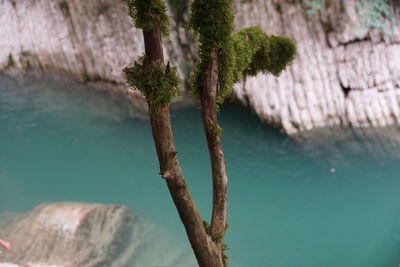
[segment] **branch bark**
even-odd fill
[[[202,117],[203,124],[207,140],[211,163],[213,187],[213,202],[211,226],[211,232],[213,236],[219,236],[221,237],[219,241],[222,242],[222,238],[225,233],[227,222],[227,178],[225,166],[225,162],[221,140],[220,129],[217,118],[217,102],[216,104],[219,72],[219,63],[217,49],[213,49],[210,56],[210,61],[207,67],[203,88],[201,101]]]
[[[187,187],[182,170],[180,166],[174,144],[169,109],[169,105],[155,106],[148,102],[150,113],[151,127],[160,166],[160,174],[166,181],[170,193],[176,207],[181,220],[184,225],[188,237],[199,265],[202,267],[222,267],[223,265],[221,250],[221,246],[217,244],[210,235],[207,234],[205,227],[193,200]],[[146,57],[149,63],[156,61],[164,61],[161,36],[160,27],[156,27],[150,31],[143,31]]]

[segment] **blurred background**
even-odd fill
[[[298,54],[294,62],[278,77],[259,75],[236,84],[230,100],[221,107],[220,116],[229,182],[229,228],[226,237],[230,267],[259,267],[314,266],[385,267],[400,265],[400,133],[400,3],[396,0],[315,0],[311,1],[235,0],[236,29],[258,25],[269,34],[282,34],[293,38],[298,46]],[[144,53],[141,32],[131,27],[132,23],[123,2],[107,0],[0,0],[0,162],[0,237],[12,241],[13,251],[0,253],[0,262],[40,266],[195,266],[195,260],[185,233],[165,185],[158,175],[158,166],[144,99],[139,93],[127,88],[121,70]],[[189,186],[204,219],[209,220],[211,201],[211,183],[208,153],[198,108],[188,95],[171,107],[176,146]],[[171,26],[171,37],[165,41],[165,53],[171,64],[178,66],[180,77],[187,79],[196,60],[196,39],[186,28],[190,1],[170,0],[168,4]],[[65,229],[72,231],[74,238],[64,235]],[[88,249],[79,254],[79,245]],[[119,205],[127,206],[126,210],[118,210]],[[57,215],[64,219],[53,223]],[[66,253],[65,247],[77,248]],[[98,203],[98,207],[82,203]],[[66,259],[65,253],[77,261]],[[31,249],[38,243],[41,249]],[[92,226],[102,224],[101,230]],[[53,257],[48,256],[53,246]]]

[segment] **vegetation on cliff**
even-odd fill
[[[376,29],[381,32],[387,37],[390,37],[392,33],[392,27],[399,23],[396,21],[394,12],[388,0],[359,0],[356,4],[358,14],[360,18],[360,25],[357,26],[357,30],[365,30],[371,28]],[[326,5],[328,0],[306,0],[305,3],[309,7],[308,12],[310,13],[314,13],[318,11],[323,11]]]

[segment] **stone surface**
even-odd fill
[[[235,0],[237,30],[248,26],[259,25],[270,34],[283,34],[292,37],[298,44],[299,54],[293,65],[278,78],[263,74],[249,79],[235,87],[234,95],[242,103],[249,106],[264,122],[275,126],[290,134],[310,129],[332,125],[338,125],[362,127],[371,125],[376,127],[400,123],[400,27],[396,25],[392,38],[387,40],[374,30],[361,32],[355,31],[359,22],[355,7],[356,0],[341,1],[329,0],[325,11],[308,15],[303,1],[259,0],[244,1]],[[82,81],[100,84],[108,83],[113,87],[125,84],[120,70],[143,53],[143,44],[140,32],[130,27],[132,23],[122,2],[109,0],[84,1],[74,0],[0,0],[0,24],[0,36],[6,36],[0,40],[0,70],[11,73],[27,69],[66,76]],[[183,76],[187,77],[194,60],[194,43],[183,27],[186,17],[187,1],[170,0],[172,13],[171,42],[165,41],[165,56],[174,64],[178,65]],[[400,19],[400,7],[394,2],[396,16]],[[123,86],[121,92],[133,93]],[[134,102],[143,101],[137,97],[132,97]]]
[[[189,252],[177,247],[168,247],[168,243],[173,242],[172,239],[168,239],[162,231],[131,212],[126,207],[122,206],[76,203],[56,203],[40,205],[28,213],[10,218],[0,225],[0,236],[11,243],[11,249],[0,254],[0,267],[10,267],[15,265],[23,267],[109,267],[171,266],[193,266],[193,256]],[[157,258],[150,255],[154,253],[158,254]]]
[[[290,134],[305,130],[332,125],[338,125],[362,127],[371,125],[377,127],[400,123],[400,108],[400,28],[396,25],[391,40],[385,40],[382,35],[373,30],[357,34],[356,27],[359,23],[356,11],[356,0],[343,1],[328,1],[325,11],[314,14],[307,14],[301,1],[256,0],[236,3],[237,28],[259,25],[268,33],[288,35],[298,43],[298,55],[294,63],[279,77],[261,75],[247,79],[245,83],[235,86],[235,93],[242,103],[246,104],[265,122],[273,125]],[[395,9],[399,18],[400,9],[396,4]],[[346,96],[345,90],[349,90]]]

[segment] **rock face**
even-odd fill
[[[356,0],[341,1],[329,0],[325,11],[315,14],[307,14],[303,1],[259,0],[235,0],[237,30],[248,26],[259,25],[269,33],[289,35],[298,43],[299,54],[293,65],[278,78],[262,75],[248,79],[235,87],[234,94],[243,104],[247,105],[265,122],[275,126],[290,134],[318,127],[333,125],[356,126],[382,126],[400,123],[399,93],[400,87],[400,27],[396,26],[391,40],[384,40],[380,34],[374,31],[355,32],[359,21],[356,12]],[[86,82],[106,82],[116,86],[124,83],[120,70],[143,52],[143,44],[140,32],[131,28],[131,22],[121,1],[103,0],[94,1],[64,0],[53,1],[45,0],[0,0],[0,23],[7,26],[0,28],[0,35],[5,36],[0,43],[0,70],[10,72],[25,69],[68,76]],[[170,0],[172,13],[172,43],[165,42],[167,59],[180,67],[181,73],[186,77],[194,59],[193,45],[183,28],[188,1]],[[393,4],[399,18],[400,9],[394,0]]]
[[[193,266],[190,256],[175,248],[170,248],[166,251],[166,241],[159,230],[145,222],[138,216],[129,211],[126,207],[109,205],[74,203],[42,204],[26,214],[18,216],[10,220],[0,227],[0,235],[12,244],[11,250],[0,254],[0,267],[13,266],[44,267],[94,267],[175,266]],[[151,257],[151,253],[157,253],[157,258]]]
[[[125,5],[122,1],[104,0],[91,0],[87,1],[73,0],[59,0],[55,1],[43,0],[0,0],[0,23],[5,26],[0,28],[0,34],[5,37],[0,44],[0,61],[1,69],[5,70],[13,68],[20,69],[28,69],[67,76],[82,81],[102,81],[111,83],[124,84],[125,80],[122,76],[122,69],[144,52],[144,46],[141,31],[132,28],[132,19],[128,16]],[[179,46],[166,51],[166,58],[175,63],[177,57],[176,53],[182,54]]]
[[[2,255],[3,260],[22,265],[27,264],[34,266],[44,264],[58,266],[99,266],[100,262],[104,266],[111,266],[117,259],[120,253],[124,254],[124,247],[129,240],[130,233],[134,230],[133,224],[136,217],[125,208],[116,206],[105,206],[92,204],[60,203],[61,204],[44,205],[40,206],[14,222],[8,223],[0,233],[12,243],[12,249]]]
[[[255,0],[236,3],[237,24],[240,28],[257,24],[270,33],[287,35],[293,38],[298,45],[298,55],[294,63],[278,78],[262,75],[247,79],[245,83],[235,88],[235,92],[238,98],[249,106],[265,122],[276,126],[290,134],[305,130],[332,125],[358,126],[383,126],[400,123],[400,27],[395,27],[391,41],[385,41],[380,33],[373,31],[367,31],[356,34],[356,27],[359,23],[356,11],[356,0],[342,1],[329,1],[325,11],[315,14],[307,14],[301,1]],[[400,7],[394,3],[398,18],[400,18]]]
[[[0,43],[0,70],[13,74],[25,70],[59,75],[94,84],[107,89],[112,89],[116,95],[122,95],[133,101],[134,105],[144,108],[143,100],[138,93],[128,90],[123,86],[124,80],[121,74],[122,68],[127,65],[143,51],[144,47],[140,33],[131,27],[131,21],[127,14],[122,1],[103,0],[97,1],[61,0],[57,1],[39,0],[0,0],[0,23],[7,26],[0,28],[0,35],[5,37]]]
[[[6,37],[1,45],[0,60],[3,64],[8,62],[8,67],[24,68],[43,71],[48,73],[63,74],[79,80],[100,80],[123,83],[121,75],[121,69],[140,53],[144,49],[140,35],[130,27],[131,22],[126,13],[122,1],[114,1],[108,0],[96,1],[62,0],[58,1],[38,0],[1,0],[0,22],[7,27],[1,27],[1,35]]]

